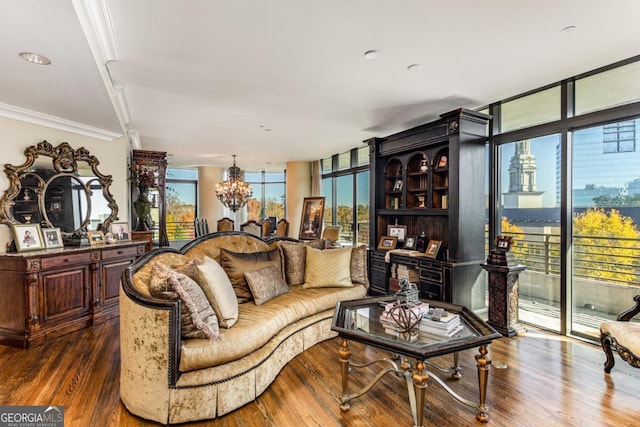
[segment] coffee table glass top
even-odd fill
[[[466,349],[489,343],[493,340],[501,336],[475,313],[463,306],[445,303],[440,301],[421,300],[429,304],[430,308],[440,308],[459,316],[461,327],[451,336],[445,336],[422,331],[419,326],[414,329],[412,333],[405,333],[389,328],[389,324],[380,320],[385,303],[396,301],[392,295],[380,297],[338,302],[334,315],[332,329],[345,338],[361,342],[409,356],[423,359]]]

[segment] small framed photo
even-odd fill
[[[397,241],[400,242],[404,242],[407,231],[407,226],[405,225],[388,225],[387,230],[387,235],[389,236],[393,236],[397,237]]]
[[[44,243],[42,237],[40,224],[24,223],[26,224],[12,224],[12,229],[16,246],[16,251],[21,252],[39,250],[45,249]]]
[[[106,242],[105,237],[102,231],[87,231],[87,237],[91,246],[100,245],[105,244]]]
[[[447,154],[444,154],[440,156],[437,166],[437,168],[444,168],[448,167],[448,158]]]
[[[60,228],[43,228],[42,231],[45,246],[47,249],[63,247],[64,246],[63,242]]]
[[[395,236],[382,236],[380,240],[378,245],[378,249],[385,250],[391,250],[396,248],[397,242],[397,237]]]
[[[125,222],[118,222],[110,224],[110,231],[113,236],[115,240],[124,241],[131,240],[131,235],[130,231],[129,224]]]
[[[413,235],[409,235],[411,236],[406,236],[404,242],[404,249],[415,250],[416,248],[417,236]]]
[[[430,240],[428,244],[426,249],[425,254],[427,257],[435,259],[437,256],[442,242],[440,241],[434,240]]]
[[[401,179],[397,179],[395,182],[393,189],[393,191],[401,191],[403,186],[403,182]]]

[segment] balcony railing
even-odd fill
[[[633,238],[587,236],[575,235],[573,239],[573,276],[584,279],[599,280],[633,286],[640,286],[640,239]],[[531,271],[535,271],[547,274],[560,274],[560,234],[528,233],[503,233],[507,235],[513,237],[516,242],[512,250],[517,259]]]

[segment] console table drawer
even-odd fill
[[[124,257],[134,257],[138,255],[138,246],[131,246],[129,247],[122,247],[110,249],[106,249],[102,251],[102,259],[105,260]]]
[[[71,253],[60,255],[60,256],[44,258],[41,261],[41,267],[43,270],[67,266],[68,265],[74,265],[88,263],[92,261],[90,252],[84,252],[75,254]]]
[[[428,280],[433,282],[442,283],[443,279],[442,270],[420,269],[420,279],[423,280]]]

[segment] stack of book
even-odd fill
[[[380,303],[384,306],[384,310],[380,316],[380,322],[384,328],[385,333],[395,336],[399,336],[399,334],[407,332],[405,326],[410,326],[411,322],[417,324],[421,323],[423,316],[427,314],[429,310],[429,304],[424,302],[411,306],[401,306],[399,309],[396,302],[391,302],[387,303]],[[403,318],[410,323],[409,325],[402,325]],[[402,314],[398,312],[401,310],[408,311]]]
[[[463,329],[459,315],[454,313],[446,312],[437,320],[432,320],[430,312],[424,315],[419,325],[420,331],[430,334],[440,336],[449,337],[453,336]]]
[[[396,277],[399,279],[406,277],[409,282],[414,282],[414,283],[419,281],[419,274],[418,270],[414,269],[402,264],[397,264],[396,273]]]

